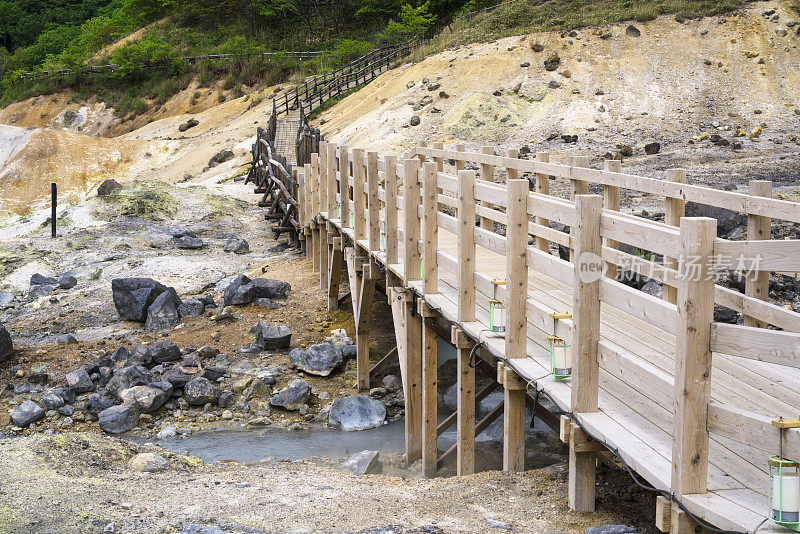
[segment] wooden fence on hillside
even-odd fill
[[[523,399],[528,389],[548,396],[562,412],[562,436],[570,445],[569,501],[573,510],[594,511],[595,458],[599,451],[611,450],[659,492],[657,524],[663,530],[690,532],[693,516],[723,529],[751,530],[767,516],[767,459],[781,451],[788,458],[800,459],[800,430],[779,430],[773,421],[796,418],[800,410],[800,314],[768,302],[769,272],[800,273],[800,240],[770,240],[771,218],[800,223],[800,204],[770,197],[770,182],[752,182],[750,195],[687,184],[685,170],[673,169],[667,181],[624,173],[619,161],[607,161],[602,169],[591,169],[584,155],[554,163],[544,151],[524,161],[511,149],[502,157],[491,146],[478,153],[436,145],[416,148],[415,157],[406,160],[322,142],[303,169],[297,191],[298,222],[329,302],[337,303],[343,258],[347,259],[353,310],[357,310],[358,388],[369,389],[369,298],[366,282],[385,277],[393,312],[406,402],[406,452],[409,463],[421,457],[425,476],[434,476],[437,469],[436,335],[422,319],[437,316],[452,325],[452,340],[458,354],[457,470],[460,475],[474,470],[475,402],[473,356],[496,365],[505,391],[504,467],[516,471],[524,465]],[[749,234],[744,242],[717,238],[715,219],[683,217],[686,200],[747,214]],[[662,197],[667,204],[664,224],[619,211],[622,188]],[[554,335],[572,346],[572,374],[567,378],[553,376],[549,341]],[[621,268],[663,282],[664,296],[660,299],[616,281]],[[738,270],[747,273],[746,293],[714,284],[716,270]],[[714,304],[743,313],[744,325],[714,323]],[[497,301],[506,313],[502,334],[490,326],[490,311]],[[550,196],[550,180],[568,181],[570,198]],[[623,244],[664,257],[663,263],[621,251]],[[553,244],[569,248],[571,261],[551,253]],[[603,186],[603,196],[589,195],[589,183]],[[778,532],[782,529],[769,522],[758,531]],[[500,170],[506,174],[505,185],[494,181]],[[481,178],[465,166],[478,164]],[[550,227],[558,222],[566,232]]]

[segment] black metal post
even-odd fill
[[[56,220],[57,198],[57,187],[56,183],[51,183],[51,237],[56,239]]]

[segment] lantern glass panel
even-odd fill
[[[490,319],[490,327],[493,332],[500,333],[505,332],[506,328],[506,319],[505,306],[501,301],[494,299],[490,299],[489,303]]]
[[[770,478],[769,485],[770,519],[774,522],[791,529],[800,532],[800,463],[773,455],[768,461]]]
[[[381,230],[380,235],[380,250],[385,253],[387,250],[386,234],[385,230]]]
[[[549,336],[551,357],[551,371],[556,381],[571,377],[572,357],[572,351],[571,346],[567,344],[564,340],[555,336]]]

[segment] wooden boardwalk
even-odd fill
[[[436,473],[436,342],[425,318],[440,316],[452,325],[451,341],[458,350],[459,393],[457,459],[459,475],[473,470],[475,423],[474,370],[468,364],[478,343],[481,357],[498,367],[498,379],[505,388],[504,468],[521,470],[524,456],[524,394],[539,389],[576,420],[562,416],[562,434],[570,443],[570,506],[577,511],[593,511],[595,455],[607,449],[592,439],[602,440],[648,483],[663,491],[656,520],[664,532],[694,532],[694,521],[670,499],[670,493],[695,516],[720,529],[752,532],[767,515],[767,458],[778,453],[779,431],[771,421],[800,416],[800,314],[766,302],[769,272],[800,272],[800,241],[769,239],[770,216],[800,224],[800,204],[770,198],[763,182],[752,182],[750,196],[685,184],[685,171],[672,171],[668,181],[623,174],[617,162],[608,162],[603,170],[589,169],[586,158],[576,156],[567,164],[551,163],[543,152],[534,161],[496,156],[490,148],[478,153],[419,147],[413,159],[403,160],[324,143],[299,178],[300,226],[305,228],[306,246],[334,307],[343,263],[347,264],[357,328],[359,388],[369,388],[369,353],[365,340],[376,279],[384,278],[393,310],[406,400],[406,449],[409,463],[421,457],[426,477]],[[734,242],[716,238],[716,220],[681,217],[687,199],[748,214],[748,241]],[[620,187],[666,197],[666,224],[649,221],[619,212]],[[556,381],[551,372],[548,335],[566,339],[574,351],[572,378]],[[621,268],[664,282],[664,298],[653,297],[616,281],[612,275]],[[746,295],[714,284],[713,269],[748,269]],[[505,334],[490,331],[489,299],[503,301],[507,314]],[[742,312],[746,326],[713,323],[714,303]],[[785,430],[782,447],[786,458],[800,459],[800,432]],[[550,179],[569,180],[572,192],[570,200],[548,196]],[[623,243],[667,258],[657,263],[619,251]],[[566,261],[550,252],[550,243],[568,247],[576,261]],[[589,182],[603,184],[605,196],[587,195]],[[694,277],[685,266],[691,256],[701,258]],[[767,521],[758,532],[789,532]],[[469,162],[481,165],[481,179],[463,167]],[[552,229],[550,220],[569,226],[567,233]],[[595,276],[587,273],[604,264],[607,271]],[[519,175],[530,175],[534,191]],[[504,173],[505,186],[493,181]],[[553,319],[560,312],[573,318]],[[405,210],[410,197],[415,209]]]

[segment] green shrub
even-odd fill
[[[415,8],[408,4],[404,4],[399,15],[399,21],[390,20],[381,36],[389,38],[393,42],[400,42],[414,36],[421,36],[426,34],[436,21],[436,16],[429,13],[429,1],[427,1]]]
[[[174,52],[171,46],[166,43],[153,28],[146,34],[142,40],[123,44],[112,53],[112,61],[120,66],[119,70],[114,74],[120,77],[126,77],[143,74],[144,70],[143,64],[147,62],[165,62],[169,67],[173,67]]]
[[[229,90],[235,87],[236,83],[236,79],[231,73],[224,81],[221,87],[225,90]]]

